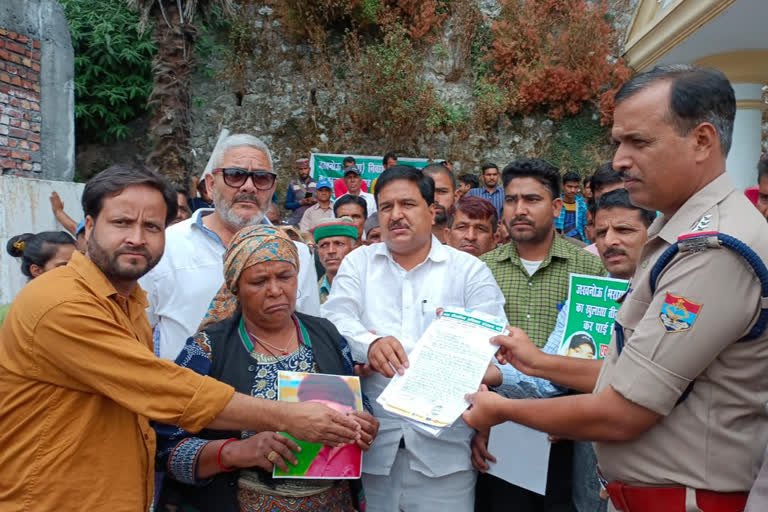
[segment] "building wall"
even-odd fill
[[[40,96],[41,44],[38,39],[0,27],[0,168],[5,174],[23,171],[41,172],[42,155],[40,150],[41,130]]]
[[[0,0],[0,175],[12,175],[68,181],[73,178],[75,142],[74,125],[74,58],[69,29],[63,9],[55,0]]]
[[[81,198],[84,184],[79,183],[33,179],[9,176],[0,176],[0,284],[0,304],[5,304],[11,301],[27,281],[20,271],[20,260],[9,255],[6,250],[6,245],[9,238],[16,235],[29,232],[33,233],[52,230],[63,230],[62,226],[56,221],[51,208],[49,199],[52,192],[56,191],[63,201],[66,213],[77,222],[82,218]]]

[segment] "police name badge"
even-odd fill
[[[661,309],[660,316],[660,320],[666,331],[672,333],[685,331],[691,328],[702,306],[702,304],[692,302],[683,297],[667,293],[666,297]]]

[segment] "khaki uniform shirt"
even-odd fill
[[[191,432],[198,432],[221,412],[235,392],[230,386],[153,356],[152,335],[145,311],[147,300],[138,285],[128,299],[122,298],[98,267],[77,251],[68,265],[35,278],[16,297],[0,332],[0,509],[5,512],[69,510],[147,512],[153,500],[155,437],[149,419],[177,425]]]
[[[595,444],[599,465],[606,479],[644,486],[680,486],[724,492],[749,491],[757,472],[768,437],[768,334],[764,333],[759,339],[737,343],[753,326],[760,311],[761,287],[751,267],[734,251],[723,247],[678,254],[661,274],[654,295],[650,291],[649,275],[658,257],[681,236],[693,232],[719,231],[743,241],[768,263],[768,224],[723,174],[689,199],[670,219],[661,217],[650,227],[638,268],[616,319],[624,328],[626,346],[618,356],[615,335],[597,383],[596,393],[610,385],[625,398],[662,415],[660,421],[637,439],[626,442],[599,442]],[[694,378],[695,384],[686,401],[674,406]]]

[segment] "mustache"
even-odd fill
[[[625,250],[618,248],[609,248],[603,253],[603,257],[607,258],[613,256],[618,255],[622,255],[626,256],[627,254]]]
[[[260,204],[259,198],[255,194],[251,193],[242,193],[237,195],[233,198],[232,202],[247,201],[254,202]]]
[[[535,224],[532,220],[525,217],[518,217],[511,219],[509,222],[510,225],[520,223],[524,223],[532,226]]]
[[[114,256],[115,258],[123,254],[139,254],[145,257],[148,261],[151,260],[150,254],[148,250],[143,247],[139,247],[123,246],[116,251],[115,250]]]
[[[388,225],[388,229],[391,230],[399,228],[403,228],[410,229],[410,227],[407,223],[400,221],[393,221],[395,222],[390,222]]]
[[[624,181],[628,179],[637,180],[638,180],[638,178],[629,174],[626,170],[618,170],[620,171],[616,171],[619,177]]]

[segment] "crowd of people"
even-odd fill
[[[758,475],[768,437],[768,159],[758,163],[757,194],[737,192],[725,173],[736,105],[732,86],[720,71],[671,65],[634,76],[617,94],[612,132],[616,156],[585,177],[536,158],[518,158],[502,167],[490,162],[457,177],[447,160],[414,169],[387,152],[379,178],[366,184],[353,157],[343,160],[343,179],[312,178],[308,158],[294,161],[296,175],[286,188],[281,219],[271,149],[249,134],[229,135],[212,154],[213,170],[186,190],[173,188],[155,171],[116,164],[87,181],[82,198],[84,221],[71,220],[55,192],[50,204],[64,231],[17,235],[6,246],[30,281],[11,303],[0,308],[0,497],[1,510],[219,511],[522,512],[754,512],[768,510],[768,467]],[[488,340],[499,348],[462,417],[435,438],[375,401],[392,377],[408,372],[410,352],[443,307],[461,307],[508,319],[508,333]],[[601,360],[592,341],[574,338],[567,355],[558,354],[567,321],[569,278],[576,273],[631,281],[616,318],[609,353]],[[496,460],[488,447],[490,428],[510,420],[553,436],[543,496],[487,473]],[[316,397],[300,403],[278,402],[278,371],[360,376],[364,398],[363,412]],[[328,446],[326,457],[340,459],[350,443],[365,451],[361,479],[322,478],[298,480],[273,478],[273,469],[297,464],[299,445],[279,432]],[[696,306],[675,323],[663,321],[668,306]]]

